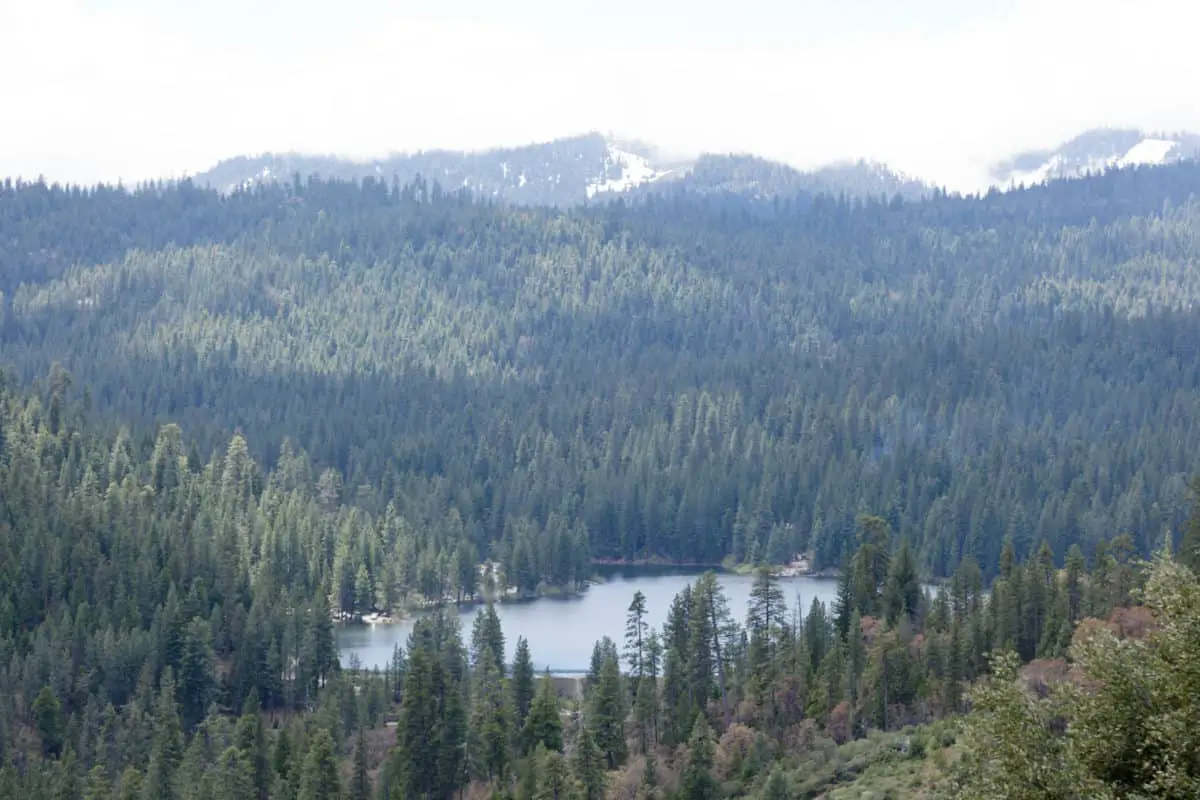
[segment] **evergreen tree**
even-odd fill
[[[88,773],[83,792],[83,800],[113,800],[113,790],[108,778],[107,772],[103,764],[96,764]]]
[[[907,538],[903,538],[898,551],[891,559],[884,592],[883,604],[888,623],[895,626],[902,618],[912,622],[918,610],[921,598],[921,587],[915,559],[909,546]]]
[[[474,675],[469,733],[469,747],[472,772],[477,779],[488,781],[505,778],[509,761],[509,745],[511,738],[511,712],[504,692],[500,675],[496,671],[494,654],[486,647],[479,655],[479,666]]]
[[[565,758],[561,752],[539,748],[534,755],[533,760],[536,765],[536,779],[533,800],[566,800],[574,796],[571,774]]]
[[[624,656],[632,681],[631,689],[635,697],[641,680],[646,675],[646,639],[649,633],[649,625],[646,620],[647,609],[645,595],[640,590],[635,592],[627,612],[624,651]]]
[[[767,779],[759,796],[760,800],[788,800],[791,796],[787,779],[782,770],[777,767],[772,769]]]
[[[562,725],[552,679],[548,668],[539,683],[537,695],[531,705],[530,711],[521,734],[524,753],[532,753],[539,745],[549,750],[562,752],[563,746]]]
[[[779,666],[779,654],[780,630],[784,622],[786,610],[783,594],[774,575],[768,568],[760,567],[756,572],[750,595],[747,623],[749,638],[749,665],[753,694],[760,708],[770,705],[767,711],[773,720],[775,715],[775,687]]]
[[[42,753],[49,757],[56,757],[62,752],[65,734],[65,723],[61,704],[57,697],[49,686],[43,686],[32,705],[35,724],[41,741]]]
[[[581,800],[600,800],[604,798],[608,782],[605,770],[605,757],[593,738],[590,726],[585,724],[581,728],[571,754],[571,770],[578,787]]]
[[[318,727],[311,736],[302,769],[298,795],[299,800],[338,800],[343,796],[333,742],[327,730]]]
[[[500,621],[493,604],[489,602],[476,614],[472,628],[471,645],[471,667],[479,667],[479,659],[484,652],[490,653],[497,671],[502,677],[505,673],[505,640]]]
[[[591,694],[585,724],[591,732],[591,737],[604,756],[609,770],[614,770],[623,763],[627,754],[624,731],[625,705],[618,664],[610,653],[603,662],[597,684]]]
[[[369,774],[367,758],[367,745],[365,728],[360,727],[358,733],[354,754],[353,768],[348,796],[350,800],[372,800],[373,796],[372,783]]]
[[[269,794],[271,781],[270,768],[265,731],[261,715],[257,691],[252,691],[243,705],[242,715],[238,721],[236,732],[236,742],[242,758],[247,762],[256,796],[261,800],[266,800]]]
[[[523,637],[518,637],[512,669],[512,675],[510,683],[515,726],[518,731],[524,727],[535,693],[534,672],[527,640]]]
[[[711,730],[704,715],[698,715],[688,746],[688,756],[681,778],[680,797],[684,800],[716,800],[720,795],[720,787],[712,772],[715,753],[715,744]]]
[[[1190,485],[1192,504],[1192,510],[1184,525],[1184,530],[1178,550],[1177,560],[1196,574],[1200,574],[1200,476],[1195,476]]]

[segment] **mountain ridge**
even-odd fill
[[[683,186],[690,191],[747,193],[760,197],[791,196],[803,194],[843,194],[856,197],[902,196],[913,199],[927,195],[932,188],[918,179],[899,173],[883,164],[864,160],[836,162],[813,170],[801,170],[782,163],[743,153],[706,153],[692,158],[673,156],[652,145],[593,132],[525,146],[474,151],[431,150],[360,160],[328,155],[275,153],[229,158],[192,178],[193,182],[227,193],[262,183],[291,180],[294,176],[410,182],[418,177],[441,184],[444,190],[469,189],[474,196],[525,205],[569,206],[624,196],[644,195],[665,186],[670,191]]]
[[[1114,168],[1173,163],[1178,161],[1196,159],[1200,152],[1200,134],[1184,131],[1173,133],[1154,132],[1135,128],[1092,128],[1055,147],[1023,151],[993,164],[988,177],[991,185],[1006,189],[1039,184],[1047,180],[1076,178]]]

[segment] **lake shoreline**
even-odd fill
[[[402,623],[410,620],[412,616],[445,608],[462,609],[494,603],[498,605],[528,603],[541,599],[577,598],[583,596],[590,587],[607,583],[607,577],[596,572],[579,587],[542,586],[534,594],[511,591],[499,594],[480,593],[467,598],[443,600],[439,602],[415,601],[389,611],[374,610],[364,614],[352,614],[334,611],[334,621],[340,624],[370,626]],[[613,569],[629,568],[634,569],[643,568],[660,570],[713,571],[719,574],[742,576],[752,575],[759,567],[751,564],[734,564],[727,560],[723,562],[683,562],[654,557],[645,559],[596,558],[590,562],[593,567]],[[767,565],[777,578],[837,579],[841,571],[833,567],[820,570],[798,569],[792,565]]]

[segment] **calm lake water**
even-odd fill
[[[668,570],[644,567],[608,568],[597,570],[606,582],[590,586],[581,595],[561,598],[542,598],[525,602],[496,604],[506,638],[507,660],[511,661],[518,636],[528,639],[533,662],[538,670],[548,666],[552,672],[565,673],[587,670],[595,642],[606,634],[622,646],[628,607],[636,590],[645,594],[650,625],[660,631],[674,596],[687,585],[693,584],[702,571]],[[373,626],[349,625],[337,627],[337,639],[343,665],[355,654],[365,668],[382,667],[390,663],[395,643],[405,647],[413,623],[407,621]],[[805,614],[815,596],[831,610],[837,587],[837,579],[806,577],[779,578],[790,613],[798,605]],[[729,600],[730,611],[744,623],[753,576],[721,573],[718,578]],[[481,606],[469,606],[460,610],[464,642],[468,644],[473,618]]]

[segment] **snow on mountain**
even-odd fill
[[[1072,178],[1116,168],[1163,164],[1200,156],[1200,137],[1194,134],[1150,135],[1134,129],[1094,129],[1086,132],[1052,150],[1038,150],[1025,152],[994,166],[991,173],[991,183],[1003,189],[1036,185],[1049,180]]]
[[[521,205],[570,206],[620,197],[677,191],[736,194],[760,199],[808,194],[827,194],[877,198],[899,194],[910,199],[924,196],[929,189],[923,182],[899,174],[881,164],[860,161],[833,164],[811,171],[801,171],[781,163],[750,156],[703,155],[696,158],[674,158],[649,145],[594,133],[520,147],[478,152],[428,151],[360,161],[337,157],[288,153],[232,158],[195,177],[195,182],[229,192],[252,189],[255,185],[307,176],[404,184],[417,180],[465,190],[475,195]]]
[[[615,168],[618,173],[618,177],[590,182],[586,188],[586,196],[590,199],[601,193],[624,192],[636,187],[656,180],[667,173],[654,168],[647,157],[623,149],[615,143],[608,143],[608,156],[605,160],[605,175]]]
[[[1117,162],[1119,166],[1147,164],[1160,164],[1164,162],[1170,152],[1178,146],[1177,141],[1164,139],[1146,138],[1135,145]]]

